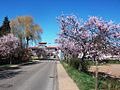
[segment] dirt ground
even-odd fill
[[[109,74],[113,77],[115,77],[120,78],[120,64],[108,64],[110,65],[106,65],[98,66],[98,68],[99,72],[103,72]],[[95,66],[91,66],[90,70],[88,71],[95,72]]]

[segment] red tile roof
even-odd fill
[[[55,46],[47,46],[48,49],[57,49],[59,47]]]
[[[37,49],[39,47],[28,47],[31,49]]]
[[[47,44],[47,42],[41,42],[38,44]]]

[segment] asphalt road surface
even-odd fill
[[[56,67],[56,61],[45,60],[43,61],[38,62],[40,63],[30,65],[26,65],[22,66],[18,69],[10,70],[0,71],[0,90],[57,90],[57,75],[56,70],[57,72]]]

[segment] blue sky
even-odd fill
[[[103,19],[107,20],[111,20],[111,18],[114,22],[119,23],[120,21],[120,0],[0,0],[0,25],[1,25],[4,18],[4,16],[8,16],[11,21],[12,18],[16,18],[16,16],[20,16],[29,15],[33,17],[36,23],[38,23],[41,27],[43,29],[42,40],[43,41],[50,43],[52,43],[48,45],[55,45],[54,40],[59,32],[59,25],[56,20],[56,17],[60,15],[61,15],[62,11],[65,14],[69,15],[70,14],[74,14],[81,18],[86,19],[89,17],[87,16],[96,16],[103,17]]]

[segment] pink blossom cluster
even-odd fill
[[[111,21],[108,22],[102,19],[95,16],[89,17],[90,18],[86,21],[84,23],[79,20],[75,15],[67,16],[62,15],[62,16],[57,19],[58,20],[60,24],[60,28],[61,32],[60,32],[57,40],[56,40],[59,45],[61,49],[64,53],[73,54],[77,54],[82,53],[86,55],[88,54],[95,57],[95,56],[100,57],[104,54],[104,55],[109,54],[113,54],[112,52],[113,48],[117,51],[113,51],[118,53],[118,51],[120,47],[120,24],[113,24],[113,22]]]
[[[0,38],[0,57],[6,58],[10,56],[8,55],[14,54],[12,53],[16,52],[17,47],[18,49],[19,43],[19,39],[17,38],[12,34],[8,34],[8,35],[1,37]]]

